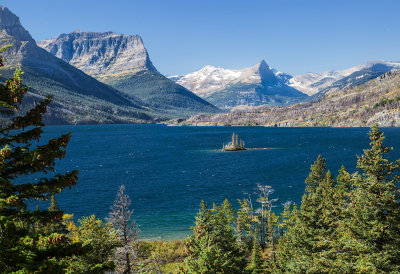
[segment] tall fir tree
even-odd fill
[[[235,230],[235,236],[241,249],[249,253],[252,247],[254,233],[256,232],[256,220],[254,215],[254,211],[251,204],[251,200],[244,199],[242,200],[239,199],[240,208],[237,210],[237,214]]]
[[[249,267],[249,272],[252,274],[259,274],[264,273],[266,272],[264,264],[264,261],[262,257],[261,251],[261,247],[259,243],[258,235],[256,233],[253,238],[253,243],[251,259]]]
[[[310,271],[314,265],[313,258],[313,254],[319,250],[317,245],[320,241],[319,236],[321,232],[321,222],[320,218],[324,207],[325,206],[321,205],[322,201],[320,184],[327,181],[326,161],[320,154],[317,159],[311,167],[310,175],[305,180],[306,186],[305,193],[302,198],[302,203],[299,211],[291,212],[292,219],[286,233],[280,243],[277,254],[277,264],[283,272],[289,272],[300,273]],[[329,183],[332,180],[329,174]]]
[[[341,236],[338,263],[347,267],[348,272],[392,273],[400,271],[400,213],[399,190],[398,184],[400,179],[400,160],[393,162],[384,157],[393,149],[383,145],[384,136],[376,124],[369,131],[370,143],[370,148],[365,150],[363,155],[358,157],[357,168],[362,172],[352,175],[352,181],[354,188],[349,195],[350,205],[346,209],[346,217],[341,223]]]
[[[185,267],[183,272],[190,273],[241,273],[245,272],[247,263],[243,253],[236,242],[233,229],[234,211],[227,199],[220,206],[214,205],[213,209],[208,209],[204,202],[201,203],[201,208],[196,218],[196,224],[193,235],[188,238],[187,245],[188,256],[185,262]]]
[[[65,174],[58,174],[52,177],[43,177],[33,182],[28,175],[35,175],[37,179],[44,174],[54,171],[55,160],[64,158],[66,151],[66,147],[70,139],[70,134],[66,134],[54,139],[50,139],[46,144],[38,145],[39,141],[43,132],[43,116],[46,112],[46,108],[51,101],[49,97],[37,103],[34,108],[25,113],[20,114],[18,110],[21,104],[23,97],[28,91],[28,87],[23,87],[21,77],[22,71],[17,69],[13,77],[0,86],[0,111],[2,123],[0,133],[0,269],[6,272],[20,271],[31,272],[39,271],[46,272],[54,272],[61,271],[65,266],[62,259],[69,255],[76,253],[79,249],[80,244],[74,244],[62,233],[40,229],[50,223],[61,223],[63,214],[61,211],[43,210],[28,210],[28,204],[33,200],[47,200],[52,196],[76,184],[78,171],[74,170]],[[3,67],[3,60],[0,55],[0,67]],[[8,48],[2,48],[2,52]]]

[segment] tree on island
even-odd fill
[[[242,139],[239,139],[239,137],[237,134],[233,133],[232,136],[232,141],[226,145],[223,144],[222,149],[224,151],[230,151],[245,150],[244,143]]]
[[[28,87],[23,87],[21,79],[22,71],[18,68],[11,79],[6,80],[4,84],[0,84],[0,110],[2,125],[0,131],[0,251],[0,269],[5,272],[58,272],[65,268],[64,258],[80,251],[80,243],[73,243],[64,233],[47,228],[56,227],[62,223],[63,211],[58,210],[57,208],[30,210],[28,206],[34,200],[48,201],[50,197],[76,184],[78,171],[74,170],[64,174],[58,174],[51,177],[43,177],[34,182],[29,175],[35,174],[36,178],[54,171],[55,160],[64,158],[66,151],[65,149],[70,139],[70,134],[65,134],[57,138],[51,139],[45,144],[37,144],[43,132],[43,116],[52,98],[48,97],[36,103],[34,107],[25,113],[18,113],[24,95],[28,92]],[[3,60],[0,54],[0,67],[3,67]],[[9,46],[1,49],[0,53],[6,51]]]
[[[115,253],[115,257],[118,269],[122,269],[123,273],[131,273],[131,267],[132,257],[136,256],[136,250],[138,242],[138,237],[139,231],[135,223],[131,218],[133,214],[133,209],[130,209],[131,201],[129,197],[125,192],[125,186],[121,185],[117,194],[116,200],[114,202],[108,217],[106,220],[111,223],[113,227],[117,230],[119,234],[119,238],[123,246],[117,248]]]

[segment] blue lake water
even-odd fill
[[[184,237],[189,234],[201,201],[221,203],[226,197],[236,206],[238,200],[256,192],[257,184],[270,185],[275,189],[273,197],[279,199],[276,204],[278,211],[284,201],[291,200],[299,203],[305,187],[304,180],[308,175],[310,166],[320,153],[326,158],[328,168],[335,174],[343,163],[350,171],[355,172],[356,155],[361,155],[363,149],[368,147],[368,128],[275,128],[253,127],[169,127],[161,125],[92,125],[88,126],[50,126],[45,128],[44,138],[56,137],[62,133],[71,131],[72,135],[66,158],[56,164],[57,173],[75,169],[80,169],[78,185],[55,196],[61,209],[77,218],[94,214],[101,218],[106,217],[120,185],[125,184],[127,193],[131,197],[134,210],[134,218],[140,227],[142,238],[176,239]],[[247,147],[271,149],[234,152],[218,152],[224,142],[228,143],[234,131],[245,141]],[[387,128],[383,130],[386,136],[386,144],[394,147],[391,158],[400,158],[400,128]]]

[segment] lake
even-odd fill
[[[363,149],[368,147],[369,139],[367,135],[369,128],[276,128],[254,127],[169,127],[162,125],[87,125],[83,126],[46,126],[44,138],[56,137],[62,133],[73,132],[66,158],[56,164],[57,173],[75,169],[80,169],[78,185],[55,196],[59,206],[67,213],[73,213],[76,219],[93,214],[101,218],[106,218],[120,185],[125,184],[127,193],[131,197],[134,210],[134,218],[140,227],[142,238],[163,239],[180,239],[188,235],[201,201],[221,203],[226,197],[237,207],[237,200],[255,194],[258,184],[271,185],[275,191],[271,197],[280,199],[276,202],[276,211],[280,210],[284,202],[289,200],[299,203],[305,187],[304,181],[308,174],[310,166],[320,153],[326,158],[328,167],[335,175],[343,163],[349,171],[354,172],[357,159],[355,155],[361,155]],[[246,142],[246,147],[266,149],[232,152],[218,152],[223,143],[229,142],[233,132],[237,133]],[[385,128],[386,144],[394,147],[391,158],[400,158],[400,128]]]

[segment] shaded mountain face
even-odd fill
[[[179,118],[200,113],[212,113],[221,112],[217,108],[199,97],[192,92],[160,74],[152,64],[141,39],[138,35],[133,36],[111,33],[112,32],[100,33],[78,31],[68,34],[62,34],[55,38],[41,42],[38,44],[51,53],[88,74],[109,85],[114,87],[129,97],[135,97],[141,100],[155,112],[159,112],[161,117],[170,118]]]
[[[125,35],[108,32],[104,33],[76,31],[68,34],[63,34],[51,39],[39,42],[38,45],[59,58],[78,68],[88,74],[94,77],[100,78],[104,76],[121,75],[132,73],[143,70],[156,70],[151,61],[140,36],[136,35]]]
[[[277,72],[270,68],[267,63],[263,60],[255,66],[238,70],[232,70],[207,66],[195,72],[184,75],[169,77],[173,80],[189,89],[206,100],[223,109],[238,109],[253,106],[265,105],[270,106],[291,104],[305,100],[309,96],[287,85],[285,81],[288,75]]]
[[[182,86],[175,83],[159,73],[155,71],[147,70],[143,70],[134,74],[124,77],[112,80],[108,83],[120,91],[130,96],[136,96],[153,108],[161,110],[166,112],[172,114],[172,117],[187,117],[195,114],[204,113],[216,113],[221,112],[219,109]]]
[[[333,70],[320,73],[314,73],[312,72],[300,75],[297,75],[286,80],[287,84],[309,95],[313,95],[325,90],[329,90],[333,89],[337,90],[349,85],[352,86],[362,84],[387,72],[393,70],[400,68],[400,62],[382,61],[371,61],[366,64],[355,66],[345,70]]]
[[[21,66],[24,72],[23,83],[31,88],[26,101],[27,104],[48,95],[53,95],[54,99],[50,106],[49,113],[44,119],[48,123],[66,124],[71,123],[106,123],[139,122],[152,120],[151,114],[144,102],[132,96],[128,96],[113,88],[100,82],[37,46],[35,41],[20,23],[19,18],[5,7],[0,6],[0,47],[10,44],[14,45],[3,54],[6,60],[5,67],[0,70],[3,77],[8,78],[12,75],[15,67]]]

